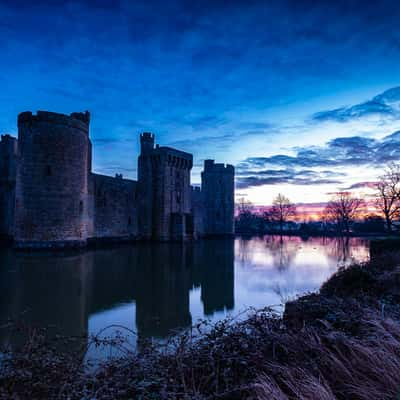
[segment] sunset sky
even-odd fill
[[[125,177],[136,178],[139,132],[153,131],[161,145],[174,146],[194,154],[193,183],[199,183],[202,163],[206,157],[236,165],[237,196],[245,196],[255,204],[269,204],[279,191],[298,203],[326,202],[330,193],[340,190],[368,191],[386,163],[400,158],[400,9],[398,1],[333,0],[329,1],[294,0],[280,1],[145,1],[6,1],[0,0],[0,83],[0,133],[17,134],[16,119],[18,113],[27,110],[47,110],[66,113],[88,110],[92,113],[91,136],[94,147],[94,171],[106,174],[123,173]]]

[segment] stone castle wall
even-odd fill
[[[14,231],[14,219],[15,197],[16,171],[17,167],[17,153],[18,151],[17,140],[9,135],[2,135],[0,143],[0,237],[8,239],[13,237]]]
[[[18,135],[19,161],[16,188],[16,209],[15,242],[18,247],[35,247],[46,243],[50,245],[74,245],[85,244],[87,236],[88,206],[88,185],[89,155],[89,113],[81,114],[76,113],[67,115],[38,111],[36,115],[26,111],[18,116]]]
[[[191,213],[193,216],[193,220],[195,228],[195,233],[196,237],[204,236],[204,207],[203,194],[200,187],[192,187],[191,194]]]
[[[138,160],[138,192],[141,196],[138,196],[138,223],[140,238],[147,240],[151,240],[153,233],[153,170],[150,156],[154,149],[155,138],[154,135],[148,132],[145,132],[140,135],[140,144],[141,148]]]
[[[204,170],[202,173],[203,216],[204,220],[204,234],[209,236],[220,235],[234,235],[234,167],[231,165],[227,165],[216,163],[212,160],[205,160],[204,165]]]
[[[192,155],[170,148],[160,147],[155,149],[151,155],[151,161],[153,173],[153,238],[157,240],[177,240],[184,239],[193,232],[189,232],[191,205],[190,171],[192,167]]]
[[[138,229],[137,212],[137,182],[119,177],[111,177],[92,173],[90,177],[89,194],[92,204],[91,218],[93,221],[93,230],[88,236],[94,238],[115,239],[123,239],[127,240],[137,238],[139,233]]]
[[[193,155],[172,148],[155,146],[154,134],[144,133],[140,136],[141,150],[138,160],[138,182],[125,179],[121,176],[112,177],[91,173],[92,148],[89,136],[89,113],[73,113],[68,115],[39,111],[35,114],[26,111],[18,116],[18,140],[7,135],[2,137],[0,144],[0,236],[12,235],[18,248],[83,246],[89,241],[97,239],[117,240],[148,239],[165,241],[189,239],[205,235],[228,235],[233,233],[234,202],[233,197],[234,168],[206,159],[201,188],[191,188],[190,173],[193,163]]]
[[[139,193],[138,208],[139,212],[138,219],[140,233],[144,238],[163,241],[174,240],[182,240],[194,236],[194,226],[191,211],[191,199],[190,173],[193,163],[193,158],[191,154],[167,147],[155,146],[154,135],[147,133],[143,133],[140,138],[141,146],[141,151],[138,161],[138,181]]]

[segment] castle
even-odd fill
[[[168,147],[155,145],[155,136],[149,132],[140,135],[141,150],[138,160],[138,181],[125,179],[119,174],[113,177],[92,173],[92,148],[89,132],[90,116],[88,112],[67,115],[50,112],[39,111],[35,113],[25,112],[18,115],[18,139],[2,134],[0,145],[0,237],[12,239],[16,248],[82,247],[94,241],[105,241],[152,240],[162,241],[194,239],[205,236],[232,235],[234,231],[234,166],[217,164],[212,160],[205,160],[201,188],[191,186],[190,179],[193,158],[191,154]]]

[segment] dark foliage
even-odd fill
[[[204,321],[171,339],[165,347],[141,344],[140,353],[127,355],[121,359],[109,361],[94,373],[85,372],[81,357],[65,356],[58,353],[42,332],[32,332],[29,340],[14,354],[4,353],[0,378],[0,393],[2,398],[29,399],[56,398],[63,399],[259,399],[308,399],[345,400],[394,399],[400,392],[400,311],[399,300],[400,280],[399,259],[392,254],[388,264],[376,261],[363,265],[355,265],[339,271],[322,286],[320,293],[307,295],[287,304],[283,317],[268,309],[252,311],[238,319],[227,319],[211,325]],[[91,345],[102,345],[101,341],[93,337]],[[114,341],[114,346],[124,346],[121,338]],[[76,339],[62,338],[63,342]]]

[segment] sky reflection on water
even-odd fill
[[[54,326],[65,335],[94,335],[108,325],[119,324],[137,332],[143,338],[165,338],[171,331],[191,325],[202,317],[215,321],[229,314],[236,315],[248,307],[260,308],[266,306],[277,305],[302,293],[315,290],[341,265],[369,259],[369,241],[358,238],[344,239],[266,236],[261,238],[201,241],[185,244],[139,244],[108,249],[89,250],[76,253],[16,253],[10,250],[0,252],[0,322],[10,318],[21,319],[34,326]],[[110,349],[92,349],[90,356],[107,356]],[[0,341],[15,344],[16,338],[8,337],[3,333]],[[114,335],[117,328],[106,330],[105,335]],[[133,348],[136,343],[137,337],[130,339]]]

